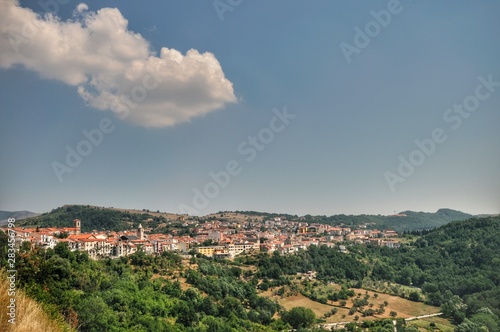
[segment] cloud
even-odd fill
[[[77,5],[76,9],[78,13],[82,13],[84,11],[88,10],[88,6],[84,3],[79,3],[81,4]]]
[[[162,48],[158,55],[151,50],[149,44],[141,35],[128,30],[128,22],[116,8],[102,8],[96,12],[88,11],[88,6],[82,3],[78,5],[71,20],[63,21],[51,13],[40,16],[29,9],[21,7],[16,0],[0,0],[0,68],[6,69],[17,66],[21,66],[39,73],[43,78],[58,80],[77,88],[79,94],[89,106],[101,110],[111,110],[121,118],[132,123],[148,127],[163,127],[186,121],[224,107],[226,105],[237,101],[232,84],[225,76],[220,64],[211,52],[200,53],[192,48],[185,55],[174,49]]]

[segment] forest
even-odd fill
[[[201,256],[183,257],[169,251],[154,257],[140,251],[131,256],[114,259],[92,260],[83,252],[72,252],[60,242],[54,249],[40,250],[24,245],[17,257],[19,287],[29,296],[42,304],[45,311],[69,331],[288,331],[293,328],[306,331],[318,329],[319,318],[308,308],[298,307],[286,310],[274,301],[260,294],[268,289],[288,285],[292,277],[308,271],[315,271],[317,283],[323,284],[334,283],[343,285],[341,291],[330,296],[345,298],[353,293],[350,287],[363,288],[383,281],[414,288],[416,291],[399,295],[437,306],[456,327],[456,331],[499,331],[500,300],[500,216],[453,222],[430,231],[407,233],[408,243],[397,250],[382,247],[353,245],[349,246],[349,253],[342,253],[335,247],[313,246],[294,255],[260,253],[238,257],[234,261],[209,259]],[[362,323],[371,331],[392,331],[389,323]],[[2,266],[6,266],[5,235],[0,232]],[[345,330],[356,331],[364,325],[348,324]],[[400,322],[399,331],[416,331]]]
[[[173,230],[189,233],[189,229],[183,229],[182,223],[178,223],[174,220],[169,220],[162,215],[153,215],[151,211],[145,210],[140,213],[134,213],[108,208],[84,205],[66,205],[38,216],[19,220],[17,225],[24,226],[53,227],[72,227],[72,220],[76,218],[83,220],[82,227],[83,232],[95,230],[113,230],[117,231],[126,230],[136,226],[141,222],[147,221],[148,226],[154,228],[157,233],[167,233]],[[392,229],[398,232],[402,232],[418,230],[429,230],[446,224],[452,221],[468,220],[472,215],[449,209],[440,209],[434,213],[407,211],[399,212],[406,217],[396,216],[368,215],[347,215],[341,214],[329,216],[314,215],[307,215],[300,217],[295,215],[247,211],[235,211],[250,220],[259,217],[267,220],[279,217],[292,221],[326,224],[334,226],[344,225],[348,227],[354,227],[368,224],[367,228],[384,229]],[[200,222],[215,219],[215,215],[222,216],[231,211],[222,211],[214,215],[205,217],[190,217]],[[161,223],[167,226],[159,227]]]
[[[54,209],[50,212],[38,216],[20,220],[16,223],[20,226],[37,226],[41,228],[48,227],[72,227],[72,219],[78,219],[85,220],[82,223],[82,232],[90,232],[94,230],[101,231],[106,230],[121,231],[130,229],[132,227],[137,227],[139,223],[146,221],[151,219],[150,226],[154,227],[163,222],[168,221],[163,217],[154,216],[145,211],[142,213],[133,213],[125,212],[108,208],[104,208],[92,206],[76,205],[67,205]]]

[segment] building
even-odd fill
[[[140,240],[144,240],[144,230],[142,226],[142,224],[139,224],[137,231],[137,236]]]
[[[222,251],[226,248],[223,246],[201,246],[203,247],[198,247],[194,250],[198,253],[204,255],[208,257],[212,257],[214,255],[215,251]]]
[[[73,228],[75,228],[75,233],[73,233],[77,235],[81,234],[81,220],[79,219],[74,219],[73,222]]]

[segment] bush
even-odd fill
[[[314,313],[311,309],[302,307],[293,307],[290,311],[286,311],[281,314],[282,320],[286,323],[290,324],[294,329],[306,328],[310,326],[316,321],[316,317]]]

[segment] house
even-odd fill
[[[203,247],[199,247],[195,248],[196,253],[198,253],[211,258],[216,250],[221,251],[219,250],[223,250],[226,248],[223,246],[201,246]]]

